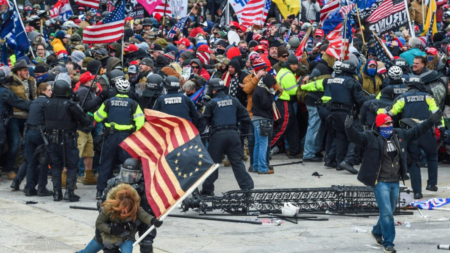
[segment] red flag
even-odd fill
[[[299,60],[302,56],[307,43],[307,41],[310,35],[311,31],[311,27],[309,27],[309,28],[303,38],[303,39],[300,44],[295,54]]]
[[[144,112],[146,116],[147,121],[141,129],[131,135],[119,145],[133,157],[141,159],[144,173],[146,194],[149,204],[157,218],[161,217],[185,195],[189,190],[207,177],[207,174],[216,169],[213,161],[202,142],[198,131],[192,123],[188,120],[153,110],[146,109]]]

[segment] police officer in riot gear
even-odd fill
[[[429,118],[430,113],[434,113],[439,110],[433,97],[428,92],[420,77],[412,75],[406,83],[409,87],[407,92],[399,96],[392,107],[380,111],[392,116],[402,113],[402,127],[410,128],[423,121]],[[421,176],[419,162],[421,154],[421,148],[425,153],[427,158],[428,172],[428,177],[426,190],[433,191],[438,191],[437,182],[438,166],[437,145],[433,127],[418,139],[409,143],[408,147],[408,152],[412,162],[409,168],[410,177],[415,199],[422,199]],[[446,139],[447,135],[445,129],[444,120],[436,125],[440,131],[442,139]]]
[[[0,69],[0,150],[3,150],[4,144],[6,140],[6,128],[9,121],[13,114],[13,107],[17,108],[24,111],[29,111],[30,102],[24,100],[16,96],[13,91],[5,88],[4,86],[7,77],[4,71]]]
[[[198,124],[199,116],[195,106],[191,99],[183,94],[179,93],[178,91],[180,88],[180,83],[178,78],[174,76],[167,76],[164,81],[164,86],[167,91],[167,95],[163,95],[156,99],[156,101],[152,109],[183,118],[191,121],[196,127]]]
[[[112,98],[116,96],[117,94],[118,93],[116,87],[115,89],[116,84],[116,80],[125,79],[125,75],[121,70],[115,69],[108,74],[108,76],[111,86],[107,91],[107,98]],[[138,100],[138,96],[137,95],[133,90],[129,89],[128,93],[127,91],[127,96],[131,99],[136,101]]]
[[[143,109],[152,109],[156,101],[156,99],[162,95],[163,87],[163,78],[158,74],[152,74],[147,78],[146,83],[146,88],[142,93],[138,100],[139,105]]]
[[[102,195],[107,183],[107,180],[113,177],[113,170],[116,164],[123,163],[129,156],[119,145],[120,143],[136,130],[138,130],[144,125],[145,119],[143,112],[137,102],[133,100],[127,95],[130,90],[130,83],[123,77],[117,77],[115,80],[115,87],[117,91],[117,95],[105,101],[101,106],[98,111],[94,113],[94,119],[98,122],[105,121],[104,140],[101,161],[101,167],[98,180],[96,198],[99,199]]]
[[[385,87],[391,86],[393,89],[395,95],[394,98],[395,99],[400,95],[406,92],[407,91],[407,87],[403,79],[403,70],[398,66],[391,66],[388,71],[388,78],[383,79],[382,89],[387,88]],[[378,99],[381,95],[381,92],[380,92],[377,97]]]
[[[98,202],[99,209],[101,205],[106,199],[107,195],[110,190],[121,183],[130,184],[138,193],[141,198],[140,205],[147,213],[154,214],[149,204],[147,199],[146,192],[145,183],[143,175],[141,162],[137,159],[133,158],[127,158],[121,167],[120,175],[112,178],[107,181],[107,185],[105,189],[102,198]],[[140,253],[149,253],[153,252],[153,241],[156,236],[156,228],[140,242]],[[139,235],[143,234],[150,228],[147,224],[138,222],[138,227]],[[97,239],[101,238],[100,233],[98,229],[96,229],[96,233]]]
[[[252,179],[245,169],[245,166],[242,160],[243,156],[243,151],[237,125],[239,121],[241,124],[241,129],[244,134],[248,133],[250,121],[249,114],[239,101],[235,98],[226,95],[224,91],[225,87],[224,82],[219,78],[214,78],[210,80],[209,85],[212,89],[213,94],[213,99],[207,103],[199,122],[198,130],[202,133],[209,127],[211,135],[209,142],[208,151],[215,163],[220,163],[224,153],[229,159],[236,179],[241,190],[249,190],[254,188],[254,184]],[[202,194],[214,196],[214,183],[218,177],[218,169],[211,176],[207,178],[203,184]]]
[[[402,69],[403,75],[402,74],[403,81],[407,80],[411,74],[412,72],[411,68],[409,64],[406,60],[402,58],[397,58],[399,59],[394,60],[394,64]]]
[[[347,60],[342,62],[340,67],[341,73],[332,78],[328,79],[324,95],[321,100],[325,103],[328,103],[328,107],[330,110],[333,129],[335,133],[336,154],[337,170],[341,170],[345,169],[353,174],[358,174],[357,170],[353,168],[356,159],[355,148],[354,144],[350,145],[345,132],[344,123],[347,115],[355,115],[356,110],[362,106],[366,99],[362,90],[361,84],[353,77],[356,74],[357,68],[356,64]],[[358,118],[355,122],[359,122]]]
[[[79,122],[82,127],[87,127],[93,124],[91,120],[83,111],[76,102],[69,100],[71,90],[70,85],[66,80],[60,79],[55,82],[53,87],[54,93],[54,98],[49,99],[44,106],[44,115],[47,140],[49,144],[46,148],[49,157],[52,170],[53,190],[54,201],[61,201],[63,197],[61,189],[61,178],[63,169],[67,169],[67,179],[66,192],[63,199],[73,202],[79,201],[80,197],[74,194],[77,177],[77,170],[79,159],[76,137],[76,132]]]

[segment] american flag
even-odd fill
[[[125,5],[125,1],[121,0],[115,8],[106,18],[102,20],[102,24],[92,26],[88,26],[84,28],[83,33],[83,44],[106,43],[111,43],[121,39],[124,34]]]
[[[329,43],[328,47],[326,51],[327,54],[334,57],[338,60],[342,61],[348,59],[349,47],[352,40],[352,32],[350,24],[350,19],[346,18],[344,22],[344,24],[338,24],[343,28],[341,28],[343,33],[342,35],[339,33],[335,32],[331,32],[327,37]],[[346,26],[347,28],[344,27]]]
[[[153,14],[153,18],[156,13],[157,13],[161,15],[162,17],[164,14],[164,7],[166,4],[166,16],[171,17],[172,17],[172,13],[170,5],[170,1],[164,1],[168,4],[162,3],[155,7]]]
[[[244,27],[249,27],[253,25],[258,25],[263,26],[267,16],[269,10],[271,5],[271,0],[267,0],[263,1],[259,0],[244,0],[246,1],[238,0],[230,0],[230,4],[232,5],[239,20],[240,25]]]
[[[324,20],[325,20],[333,13],[338,10],[338,9],[340,6],[340,2],[339,0],[335,0],[329,3],[324,6],[323,7],[320,12],[320,24],[322,27]]]
[[[378,36],[374,33],[375,43],[374,47],[375,53],[380,61],[382,61],[385,65],[387,69],[394,65],[392,61],[394,60],[394,59],[391,53],[386,47],[385,45]]]
[[[311,32],[311,26],[310,26],[302,40],[300,44],[295,53],[295,54],[299,60],[301,59],[305,48],[309,37]]]
[[[391,0],[379,0],[370,8],[374,11],[370,13],[370,16],[364,21],[370,23],[374,23],[379,21],[384,18],[385,18],[394,13],[401,11],[405,9],[405,5],[403,1],[395,1],[395,3]]]
[[[141,129],[131,135],[120,144],[123,149],[129,153],[132,157],[141,159],[143,170],[147,200],[156,217],[159,218],[165,214],[172,207],[182,200],[184,196],[200,183],[207,178],[207,175],[216,169],[213,161],[202,142],[198,131],[192,123],[188,120],[153,110],[145,109],[145,113],[147,121]]]
[[[187,16],[183,18],[177,23],[177,24],[172,27],[168,34],[169,39],[170,38],[173,38],[176,34],[178,30],[182,30],[185,27],[188,16]]]
[[[100,1],[101,0],[75,0],[76,4],[81,6],[85,6],[96,9],[99,9]]]

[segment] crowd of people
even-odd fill
[[[170,37],[168,32],[178,21],[173,18],[146,14],[145,18],[126,17],[123,44],[119,41],[107,44],[83,44],[83,29],[108,16],[109,12],[99,11],[97,15],[84,7],[74,6],[80,15],[69,16],[67,21],[47,16],[44,5],[27,3],[20,11],[31,46],[26,56],[16,57],[14,50],[8,50],[9,66],[0,67],[0,147],[3,151],[0,166],[9,179],[13,190],[20,190],[21,182],[27,178],[23,190],[26,196],[53,196],[54,200],[79,201],[75,192],[77,182],[97,187],[96,199],[102,198],[109,179],[114,178],[114,170],[131,157],[118,144],[145,124],[144,109],[151,109],[189,119],[200,132],[214,162],[231,166],[241,190],[254,189],[253,173],[268,175],[276,173],[269,162],[273,155],[284,152],[289,159],[303,159],[303,163],[323,163],[325,167],[358,175],[358,181],[373,187],[382,212],[388,216],[396,205],[399,181],[410,179],[415,199],[423,198],[420,167],[428,167],[427,191],[438,191],[438,161],[450,161],[446,150],[450,100],[448,93],[450,70],[450,15],[447,5],[438,4],[437,19],[439,31],[432,36],[432,46],[420,34],[423,30],[421,0],[410,2],[411,19],[415,22],[414,31],[405,28],[387,33],[390,41],[383,41],[394,58],[389,64],[380,60],[375,49],[376,40],[364,36],[361,29],[355,25],[352,44],[349,48],[347,59],[339,60],[327,52],[329,42],[323,29],[317,25],[323,1],[303,0],[301,15],[291,15],[281,20],[275,3],[270,9],[265,26],[241,27],[235,15],[225,25],[221,6],[214,1],[189,0],[189,15],[185,26]],[[393,235],[385,231],[394,229],[389,219],[381,219],[372,232],[375,238],[390,252],[394,252]],[[214,196],[214,181],[219,177],[217,171],[205,181],[200,194]],[[47,175],[52,175],[52,190],[47,189]],[[386,197],[383,186],[394,193]],[[302,55],[296,55],[297,49],[303,46]],[[141,215],[134,207],[132,216]],[[300,42],[309,34],[304,46]],[[110,202],[108,209],[119,204]],[[102,0],[100,10],[107,7]],[[250,165],[246,168],[243,162],[248,160]],[[67,189],[63,196],[61,188]]]

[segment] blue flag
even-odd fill
[[[28,38],[16,7],[13,2],[9,2],[10,6],[9,11],[9,16],[5,19],[0,32],[0,37],[5,40],[9,47],[15,50],[16,58],[20,57],[25,56],[25,52],[27,51],[30,46],[29,40]]]
[[[173,38],[179,29],[180,30],[182,31],[186,24],[188,18],[187,16],[183,18],[177,23],[177,24],[172,27],[168,34],[168,37],[173,39]]]

